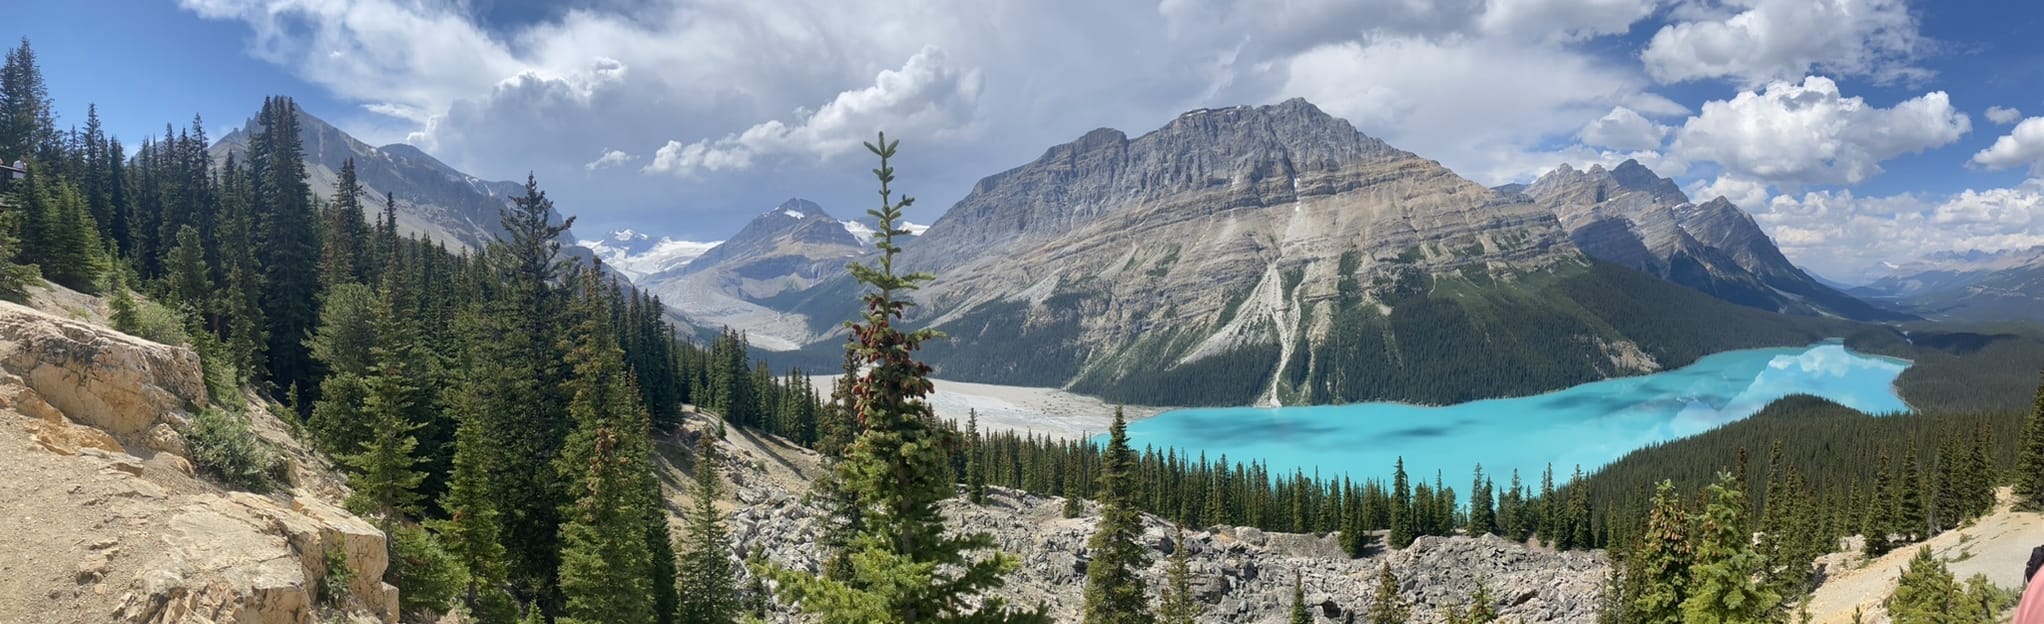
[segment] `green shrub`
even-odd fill
[[[198,469],[226,486],[259,493],[268,491],[274,486],[280,462],[266,445],[252,430],[244,417],[215,408],[207,408],[192,420],[183,433],[186,439],[190,458]]]
[[[326,570],[317,587],[317,599],[321,604],[329,606],[340,606],[347,595],[353,580],[353,571],[348,566],[348,561],[345,551],[338,547],[329,547],[324,554],[324,563]]]
[[[401,609],[408,613],[428,611],[438,614],[446,611],[454,598],[468,584],[468,574],[461,562],[443,548],[435,535],[418,526],[401,526],[393,529],[390,535],[394,548],[390,582],[400,589]]]
[[[135,299],[133,314],[135,325],[132,331],[125,329],[121,330],[141,338],[166,345],[181,346],[189,344],[189,338],[186,332],[184,315],[169,307],[149,299]]]

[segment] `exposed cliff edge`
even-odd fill
[[[388,561],[385,534],[337,505],[344,492],[326,462],[297,443],[282,422],[253,400],[241,414],[284,462],[286,483],[270,496],[230,491],[196,477],[183,432],[193,416],[211,404],[198,356],[189,349],[150,342],[85,321],[97,315],[98,302],[71,294],[71,309],[45,305],[52,312],[0,301],[0,474],[0,541],[0,622],[147,624],[201,622],[308,624],[339,616],[354,622],[396,621],[397,590],[382,581]],[[334,604],[320,604],[319,585],[328,575],[328,558],[344,552],[351,582]]]

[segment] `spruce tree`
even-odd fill
[[[317,218],[311,204],[296,104],[288,97],[269,98],[258,117],[259,130],[251,142],[249,162],[256,237],[256,262],[263,274],[261,297],[267,328],[268,379],[278,387],[278,396],[295,392],[302,396],[313,394],[316,369],[304,342],[317,320],[318,260],[319,251]]]
[[[469,581],[463,592],[462,601],[481,622],[505,622],[515,615],[515,604],[502,588],[508,577],[508,555],[501,541],[502,529],[499,513],[488,495],[484,447],[490,440],[480,432],[480,418],[473,406],[457,406],[457,412],[463,414],[457,429],[453,465],[448,487],[439,505],[447,513],[447,519],[429,522],[439,535],[443,544],[468,572]]]
[[[359,281],[361,277],[363,234],[361,227],[363,210],[360,199],[364,191],[358,179],[354,160],[350,158],[344,161],[335,184],[329,206],[323,212],[324,225],[321,239],[321,251],[319,277],[323,293],[339,284]]]
[[[1956,581],[1942,560],[1934,555],[1929,546],[1918,549],[1898,580],[1894,593],[1883,603],[1892,621],[1902,624],[1988,621],[1955,618],[1963,603],[1963,589]]]
[[[559,621],[577,624],[638,624],[655,622],[652,553],[643,524],[645,506],[657,503],[647,498],[646,480],[651,479],[649,421],[622,361],[622,354],[607,326],[608,312],[595,294],[593,276],[576,274],[570,278],[583,284],[584,292],[576,311],[581,320],[574,332],[575,344],[566,357],[574,373],[565,387],[572,396],[567,409],[577,425],[556,461],[556,468],[570,484],[576,498],[562,513],[559,591],[564,600]]]
[[[176,241],[165,261],[167,286],[173,301],[192,313],[201,315],[211,313],[209,304],[214,298],[213,286],[206,261],[207,253],[197,228],[186,224],[176,233]]]
[[[1094,555],[1088,565],[1083,607],[1084,621],[1090,624],[1149,624],[1155,621],[1146,604],[1147,588],[1139,572],[1148,567],[1141,539],[1143,529],[1141,516],[1131,496],[1136,462],[1127,440],[1126,423],[1121,409],[1117,408],[1110,429],[1109,443],[1104,451],[1097,494],[1102,507],[1101,518],[1088,542],[1088,551]]]
[[[984,504],[986,500],[986,472],[980,446],[981,438],[977,424],[976,410],[969,410],[964,452],[966,456],[966,488],[969,501],[975,504]]]
[[[735,622],[740,614],[736,577],[729,556],[731,545],[723,524],[723,516],[716,506],[716,499],[721,496],[722,484],[719,476],[714,436],[704,435],[699,439],[696,453],[694,502],[689,511],[679,574],[680,578],[678,620],[681,624],[724,624]]]
[[[1899,488],[1897,507],[1898,513],[1896,526],[1900,543],[1910,543],[1929,536],[1928,527],[1929,521],[1924,482],[1915,447],[1911,446],[1905,452],[1896,483]]]
[[[1203,607],[1192,594],[1188,546],[1182,526],[1176,528],[1173,551],[1168,561],[1165,583],[1159,600],[1156,620],[1160,624],[1192,624],[1203,611]]]
[[[1682,606],[1687,597],[1693,545],[1688,534],[1689,519],[1681,506],[1681,498],[1675,494],[1672,482],[1664,480],[1657,485],[1644,531],[1636,545],[1627,555],[1630,604],[1625,606],[1629,621],[1645,624],[1682,624]]]
[[[2044,510],[2044,384],[2040,384],[2025,433],[2017,466],[2016,499],[2021,507],[2028,510]]]
[[[1469,503],[1469,520],[1466,528],[1469,535],[1474,537],[1497,532],[1496,514],[1493,505],[1492,484],[1484,477],[1481,464],[1478,464],[1475,469]]]
[[[1861,528],[1864,537],[1863,552],[1869,559],[1889,553],[1893,546],[1890,538],[1898,524],[1895,500],[1895,487],[1886,448],[1878,450],[1875,482]]]
[[[1400,592],[1399,581],[1390,568],[1387,560],[1380,565],[1374,597],[1369,608],[1367,623],[1372,624],[1404,624],[1410,618],[1410,612]]]
[[[1780,597],[1758,585],[1757,578],[1766,563],[1753,551],[1745,498],[1736,477],[1729,473],[1720,473],[1717,481],[1706,490],[1707,504],[1696,520],[1698,536],[1682,611],[1684,624],[1713,624],[1754,623],[1766,621],[1780,602]]]
[[[1411,545],[1415,536],[1414,504],[1407,475],[1401,456],[1396,460],[1390,504],[1390,522],[1388,544],[1393,548],[1402,549]]]
[[[828,624],[879,622],[1046,622],[1042,613],[1012,613],[1002,599],[982,593],[998,586],[1017,564],[1013,556],[997,553],[977,561],[967,560],[966,551],[994,549],[995,541],[987,534],[956,534],[946,531],[936,504],[954,494],[948,454],[953,443],[923,398],[931,391],[930,367],[914,358],[914,352],[937,333],[927,330],[904,332],[895,326],[910,304],[900,296],[934,277],[926,273],[897,274],[895,237],[907,234],[898,224],[903,210],[914,201],[906,195],[896,202],[889,187],[894,175],[890,162],[898,145],[882,136],[868,147],[882,162],[874,172],[881,185],[881,207],[869,212],[879,223],[875,246],[881,253],[873,264],[852,264],[853,278],[868,287],[862,320],[851,324],[859,361],[867,365],[854,390],[854,416],[864,427],[836,471],[863,514],[863,526],[846,547],[851,553],[843,581],[779,568],[756,570],[778,580],[782,599]]]
[[[1288,620],[1289,624],[1310,624],[1310,615],[1304,600],[1304,594],[1301,582],[1300,575],[1295,572],[1292,586],[1291,599]]]

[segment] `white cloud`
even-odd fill
[[[1487,183],[1528,178],[1558,162],[1542,145],[1549,138],[1570,136],[1619,105],[1635,103],[1656,110],[1684,110],[1680,105],[1640,91],[1645,81],[1631,71],[1553,46],[1529,46],[1507,41],[1455,37],[1440,41],[1405,36],[1323,46],[1291,58],[1283,67],[1287,79],[1278,90],[1284,96],[1303,96],[1334,115],[1346,118],[1364,132],[1448,164],[1462,174]]]
[[[1718,197],[1723,197],[1740,207],[1750,211],[1767,203],[1771,195],[1767,184],[1740,177],[1736,175],[1728,174],[1719,176],[1706,182],[1700,179],[1695,181],[1690,185],[1689,194],[1698,201],[1706,201]]]
[[[1812,75],[1799,84],[1774,82],[1759,92],[1745,91],[1728,101],[1707,101],[1701,111],[1677,130],[1669,151],[1692,162],[1713,161],[1733,176],[1776,185],[1831,184],[1857,184],[1882,172],[1880,162],[1905,154],[1950,144],[1971,129],[1970,118],[1954,109],[1944,91],[1931,92],[1884,109],[1868,105],[1861,97],[1844,97],[1831,79]]]
[[[1993,123],[2000,125],[2012,125],[2022,119],[2022,113],[2017,109],[2011,107],[1991,106],[1985,110],[1985,117]]]
[[[1483,32],[1510,36],[1569,41],[1604,35],[1625,33],[1632,24],[1650,15],[1658,4],[1659,0],[1488,0],[1485,11],[1477,22]]]
[[[621,166],[637,159],[637,157],[622,151],[613,149],[604,151],[597,159],[585,164],[585,169],[591,171],[612,167]]]
[[[1624,150],[1658,150],[1669,131],[1667,127],[1649,120],[1632,109],[1621,106],[1614,108],[1604,116],[1592,122],[1578,134],[1585,144]]]
[[[940,140],[971,134],[971,117],[982,87],[979,70],[954,67],[942,49],[928,45],[907,60],[899,70],[882,70],[868,87],[842,92],[813,112],[798,110],[796,122],[771,120],[713,141],[705,139],[686,145],[672,139],[659,149],[643,171],[689,175],[699,172],[749,168],[761,156],[803,154],[825,159],[859,149],[875,129],[884,128]]]
[[[1663,26],[1640,55],[1650,75],[1663,82],[1726,78],[1748,85],[1796,78],[1816,68],[1833,75],[1867,76],[1880,80],[1928,78],[1928,72],[1910,64],[1931,45],[1919,33],[1919,24],[1903,0],[1722,0],[1715,2],[1700,2],[1676,13],[1685,20]]]
[[[1993,145],[1975,154],[1971,159],[1972,163],[1992,169],[2003,169],[2025,165],[2037,166],[2044,165],[2044,117],[2033,117],[2020,122],[2009,133],[1998,138]]]
[[[1909,193],[1886,196],[1858,196],[1848,190],[1806,192],[1801,195],[1782,195],[1752,212],[1788,256],[1820,274],[1846,279],[1872,279],[1883,264],[1902,265],[1934,254],[1975,250],[1992,252],[2044,245],[2044,180],[2031,179],[2013,187],[1962,191],[1942,198]]]

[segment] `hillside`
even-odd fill
[[[220,407],[222,397],[209,397],[197,356],[190,350],[147,341],[103,328],[103,302],[54,288],[37,294],[34,308],[0,301],[0,469],[9,476],[0,483],[0,571],[0,622],[164,624],[207,621],[277,624],[319,621],[382,622],[397,617],[398,591],[381,580],[388,562],[385,533],[339,506],[346,493],[330,464],[297,443],[288,427],[250,397],[244,417],[286,463],[281,491],[265,495],[224,489],[195,472],[186,426],[198,410]],[[318,598],[328,551],[344,552],[352,581],[335,604]]]
[[[843,319],[821,321],[771,305],[779,294],[800,292],[826,279],[842,276],[847,263],[869,251],[866,241],[853,233],[847,222],[834,218],[816,203],[794,197],[759,215],[734,235],[687,262],[634,280],[635,284],[659,296],[690,326],[713,329],[727,326],[744,330],[753,344],[772,351],[789,351],[818,338],[815,326],[820,322],[828,325]]]

